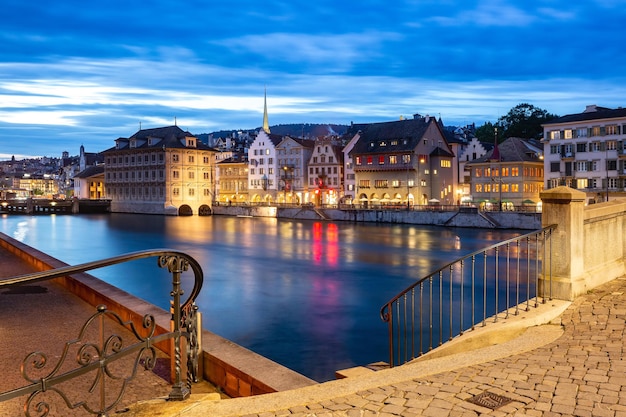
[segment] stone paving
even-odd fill
[[[297,416],[342,416],[347,417],[378,416],[382,417],[401,416],[465,417],[474,416],[537,416],[626,417],[626,362],[623,358],[626,314],[626,278],[620,278],[602,286],[575,300],[561,316],[564,334],[553,342],[529,352],[460,368],[455,370],[360,391],[328,400],[268,411],[246,414],[246,417]],[[212,416],[221,415],[218,407],[207,407]],[[468,400],[481,395],[487,397],[477,404]],[[182,415],[201,416],[202,411]]]

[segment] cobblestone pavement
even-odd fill
[[[269,412],[247,415],[249,417],[296,416],[343,416],[350,417],[373,416],[432,416],[436,417],[485,416],[539,416],[548,417],[565,416],[626,417],[626,362],[623,358],[626,314],[626,279],[620,278],[602,286],[577,299],[561,316],[564,334],[552,343],[529,352],[440,374],[367,390],[325,401]],[[482,395],[484,399],[477,404],[468,400]]]

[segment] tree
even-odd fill
[[[541,138],[543,133],[543,129],[541,125],[557,117],[556,115],[551,114],[544,110],[527,103],[521,103],[510,110],[506,115],[499,118],[497,124],[502,127],[498,131],[498,140],[501,141],[509,137],[530,138]]]
[[[502,129],[498,124],[492,124],[491,122],[487,122],[482,126],[478,127],[475,131],[475,135],[478,140],[482,142],[488,143],[493,143],[495,136],[495,128],[498,127],[498,138],[500,142]]]

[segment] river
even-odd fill
[[[140,250],[162,248],[181,250],[193,256],[203,267],[205,283],[197,302],[202,313],[204,328],[318,381],[332,380],[336,370],[388,360],[386,326],[379,317],[379,308],[393,296],[429,272],[461,256],[524,232],[518,231],[435,227],[408,225],[291,220],[268,218],[243,218],[223,216],[191,217],[121,214],[83,215],[5,215],[0,215],[0,231],[18,240],[72,265]],[[93,275],[163,308],[169,307],[170,276],[157,268],[153,259],[92,271]]]

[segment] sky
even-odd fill
[[[520,103],[528,103],[557,115],[580,113],[590,104],[614,108],[626,105],[626,0],[363,0],[357,1],[197,0],[178,1],[60,0],[53,2],[2,0],[2,24],[0,28],[0,159],[43,156],[60,157],[64,150],[76,156],[82,144],[87,152],[99,152],[111,148],[118,137],[129,137],[140,129],[177,125],[195,135],[221,130],[255,129],[262,125],[264,94],[266,90],[270,125],[293,123],[363,123],[391,121],[416,114],[440,116],[446,125],[482,124],[493,122]]]

